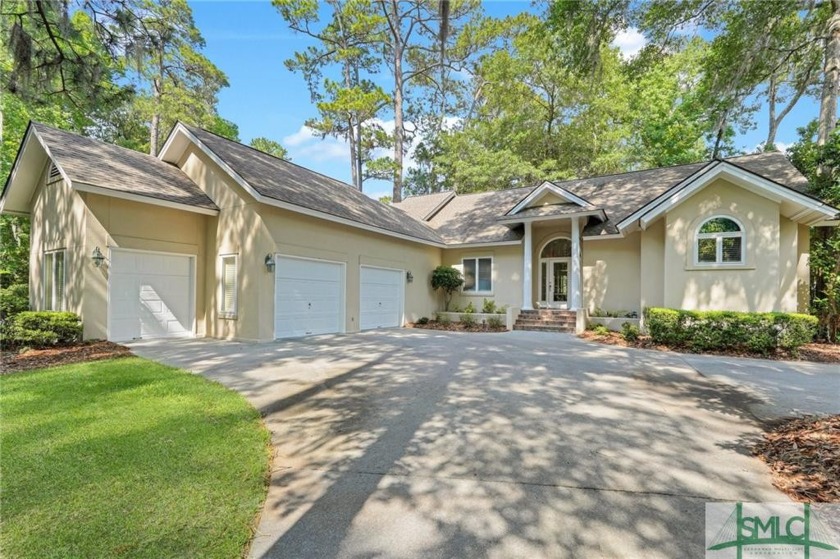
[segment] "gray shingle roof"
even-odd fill
[[[513,189],[456,196],[450,201],[428,222],[448,244],[486,243],[493,242],[515,241],[521,239],[521,231],[516,231],[497,220],[507,208],[519,202],[533,187]]]
[[[521,218],[561,216],[590,211],[594,208],[588,207],[584,207],[574,203],[563,203],[559,204],[550,204],[539,206],[529,207],[522,210],[513,215],[506,214],[498,219],[511,220]]]
[[[184,125],[196,138],[240,176],[262,196],[304,208],[426,241],[441,243],[441,237],[433,230],[418,220],[407,218],[406,214],[394,207],[371,199],[350,185],[287,161],[269,155],[252,148],[195,127]]]
[[[205,209],[218,210],[211,199],[177,167],[146,154],[33,122],[32,126],[46,144],[55,162],[68,176],[71,181],[88,184],[120,192],[143,196]]]
[[[584,237],[619,233],[616,224],[713,162],[706,161],[697,163],[558,182],[554,183],[591,203],[595,207],[604,210],[609,220],[603,223],[593,218],[584,230]],[[521,238],[521,231],[508,228],[498,220],[537,187],[515,189],[457,196],[447,203],[428,223],[449,243],[502,242]],[[730,158],[726,161],[794,190],[807,194],[808,183],[783,154],[776,151]],[[520,217],[531,217],[547,215],[560,215],[571,210],[565,203],[551,206],[529,208],[516,213]],[[423,204],[419,199],[412,202],[417,208]]]
[[[445,191],[426,195],[405,197],[401,202],[392,204],[394,206],[404,211],[414,218],[423,221],[427,220],[434,211],[456,194],[451,191]]]

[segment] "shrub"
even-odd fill
[[[492,316],[487,319],[487,324],[490,328],[494,329],[498,329],[505,328],[506,325],[504,320],[500,317],[496,316]]]
[[[28,284],[14,284],[0,290],[0,320],[4,320],[22,312],[29,310]]]
[[[812,340],[816,332],[818,322],[817,318],[809,315],[790,313],[754,313],[723,311],[691,311],[657,308],[645,309],[646,326],[654,342],[696,351],[721,350],[738,350],[765,354],[779,348],[794,352],[802,345]]]
[[[441,325],[447,325],[451,323],[450,319],[447,315],[440,313],[436,313],[436,322]]]
[[[463,285],[464,281],[460,271],[450,266],[441,265],[435,268],[432,273],[431,282],[432,289],[444,291],[444,310],[448,312],[452,294],[456,291]]]
[[[461,324],[468,328],[476,325],[476,319],[472,313],[467,312],[467,313],[460,315],[460,320]]]
[[[494,314],[498,311],[494,300],[490,299],[483,299],[482,313],[487,314]]]
[[[629,322],[625,322],[622,324],[621,331],[622,337],[629,342],[634,342],[638,340],[640,333],[639,328],[635,325]]]
[[[77,314],[69,312],[43,311],[26,311],[18,314],[12,319],[9,329],[9,342],[13,345],[19,347],[43,347],[69,345],[82,341],[82,322]]]
[[[609,335],[610,331],[606,326],[600,324],[595,326],[592,330],[596,335],[601,336],[605,336]]]
[[[421,325],[425,325],[429,323],[429,318],[427,317],[422,317],[417,320],[417,324]]]
[[[464,313],[471,314],[475,313],[476,311],[475,307],[472,301],[470,301],[466,306],[464,309]]]

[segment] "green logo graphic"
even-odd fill
[[[744,550],[753,546],[761,546],[762,550],[755,549],[758,553],[769,554],[771,548],[786,546],[799,557],[810,559],[812,550],[838,551],[838,547],[834,545],[836,534],[829,529],[811,509],[811,504],[790,504],[801,508],[801,515],[799,509],[792,515],[774,514],[771,510],[762,515],[744,516],[744,504],[738,502],[707,550],[714,551],[734,548],[737,559],[743,559]],[[780,549],[771,553],[775,556],[779,556]]]

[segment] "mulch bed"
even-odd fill
[[[753,453],[769,465],[772,472],[774,485],[796,501],[805,502],[840,503],[840,414],[826,417],[808,417],[789,420],[765,434],[764,439],[754,446]]]
[[[92,341],[73,346],[42,349],[32,349],[22,353],[10,351],[5,351],[0,354],[0,373],[5,374],[54,366],[121,357],[132,356],[131,351],[127,347],[107,341]]]
[[[796,355],[786,351],[778,350],[774,353],[765,355],[758,353],[731,351],[708,351],[703,353],[708,354],[739,357],[794,361],[807,361],[823,363],[840,363],[840,344],[810,343],[802,346]],[[604,335],[598,334],[593,331],[588,330],[579,336],[584,339],[615,346],[690,353],[685,350],[655,343],[647,336],[642,336],[635,342],[627,342],[620,333],[614,332]]]
[[[407,327],[421,329],[449,331],[474,332],[485,332],[489,333],[506,331],[506,327],[503,326],[495,328],[489,326],[485,324],[477,324],[468,327],[459,322],[442,323],[434,321],[430,321],[425,324],[412,323],[407,325]]]

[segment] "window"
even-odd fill
[[[743,240],[744,234],[742,226],[736,220],[726,217],[717,216],[704,221],[700,226],[696,235],[695,252],[695,263],[699,265],[712,265],[743,264]]]
[[[44,253],[44,310],[62,311],[65,310],[64,290],[65,290],[65,250],[58,250]]]
[[[223,317],[235,317],[237,310],[237,279],[238,259],[237,255],[225,255],[221,257],[221,288],[220,311]]]
[[[548,243],[543,249],[541,253],[541,258],[560,258],[571,257],[571,241],[564,238],[558,238]]]
[[[492,258],[487,257],[483,258],[470,258],[462,260],[465,281],[463,288],[463,292],[484,293],[488,293],[492,292]]]

